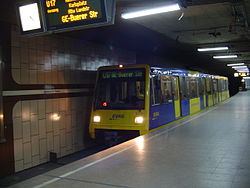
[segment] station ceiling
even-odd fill
[[[100,27],[92,29],[82,30],[58,34],[90,40],[118,46],[133,50],[147,54],[149,52],[161,56],[166,56],[186,64],[185,68],[214,74],[219,74],[227,76],[232,75],[235,71],[230,67],[225,66],[228,63],[245,63],[250,69],[250,0],[158,0],[116,0],[116,15],[115,24],[111,26]],[[180,11],[165,13],[138,18],[127,20],[121,19],[121,13],[137,9],[141,9],[145,7],[152,7],[164,3],[175,3],[181,1],[182,7]],[[17,22],[17,18],[13,11],[15,8],[16,0],[11,0],[12,3],[3,3],[0,8],[0,21],[6,22],[7,20],[15,25]],[[215,47],[218,46],[229,46],[229,51],[205,52],[197,52],[197,47]],[[226,59],[216,60],[211,57],[214,55],[226,55],[229,54],[237,54],[239,58],[231,59]]]
[[[210,57],[212,62],[212,56],[217,55],[225,55],[234,54],[238,55],[239,58],[215,60],[219,63],[224,65],[225,71],[232,71],[225,65],[228,63],[245,63],[249,68],[250,66],[250,0],[184,0],[180,1],[183,5],[180,11],[171,12],[131,19],[130,21],[138,24],[151,30],[161,34],[171,39],[176,43],[190,46],[189,50],[191,51],[201,47],[211,47],[228,46],[229,50],[225,51],[209,52],[203,52],[202,54]],[[165,3],[172,3],[175,1],[167,0],[121,0],[117,0],[117,14],[148,7],[152,7],[158,4]]]

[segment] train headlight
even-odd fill
[[[101,121],[101,117],[99,116],[94,116],[93,118],[93,122],[98,123]]]
[[[144,118],[142,116],[139,116],[135,117],[135,123],[140,124],[142,124],[144,122]]]

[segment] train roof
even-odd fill
[[[145,64],[128,64],[124,65],[116,65],[99,67],[98,71],[99,70],[106,70],[115,69],[134,68],[144,68],[142,67],[149,68],[151,73],[151,74],[155,74],[170,75],[180,76],[197,77],[211,78],[222,79],[227,79],[227,77],[222,77],[224,76],[206,74],[201,72],[196,71],[184,70],[186,69],[172,68],[160,67],[152,66]]]

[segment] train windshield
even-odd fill
[[[118,70],[107,70],[99,71],[99,77],[96,88],[95,103],[95,109],[119,109],[123,110],[138,109],[144,109],[145,89],[145,69],[120,69]]]

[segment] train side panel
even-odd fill
[[[190,113],[191,115],[198,112],[199,110],[200,112],[200,98],[193,98],[195,99],[190,99]]]
[[[152,106],[150,109],[150,121],[149,130],[153,129],[168,123],[175,120],[175,117],[174,104],[172,103],[168,104],[164,104],[155,106]]]

